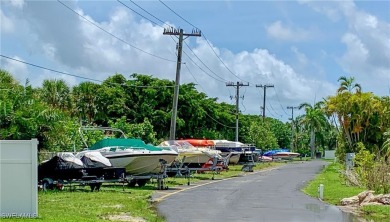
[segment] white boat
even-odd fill
[[[143,140],[138,139],[116,138],[107,138],[99,141],[94,144],[86,150],[81,152],[98,151],[106,158],[110,161],[113,167],[118,167],[125,168],[126,174],[133,175],[146,175],[162,173],[164,164],[170,164],[177,158],[178,154],[175,150],[158,147],[149,144],[145,144]],[[121,132],[123,136],[125,134],[121,131],[117,129],[92,127],[86,129],[88,130],[108,130]],[[84,127],[82,130],[86,130]]]
[[[183,140],[168,140],[170,141],[165,141],[159,144],[158,147],[168,147],[177,151],[178,155],[177,160],[181,163],[186,166],[195,167],[199,167],[201,166],[212,158],[220,155],[220,151],[215,150],[203,147],[196,147],[191,144],[187,141]]]
[[[243,162],[247,162],[252,160],[252,159],[256,162],[257,162],[258,154],[255,152],[253,152],[257,149],[253,146],[239,142],[224,140],[213,140],[215,147],[216,150],[220,150],[222,153],[222,155],[227,155],[231,154],[231,156],[229,162],[231,164],[236,164],[240,161]]]

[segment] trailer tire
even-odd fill
[[[141,187],[145,186],[145,184],[150,180],[148,179],[138,179],[137,182],[138,186]]]
[[[137,182],[135,179],[133,179],[128,182],[128,187],[135,187],[135,186]]]
[[[53,183],[48,179],[44,179],[42,182],[42,190],[45,191],[49,190],[53,190]]]

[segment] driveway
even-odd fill
[[[224,180],[218,180],[198,185],[193,185],[182,189],[167,191],[159,191],[153,196],[158,201],[157,208],[160,214],[164,215],[168,222],[196,222],[200,221],[221,222],[231,221],[276,222],[285,222],[289,221],[293,222],[336,222],[361,221],[352,214],[343,212],[336,207],[328,205],[314,198],[309,197],[300,191],[307,181],[313,178],[327,163],[319,160],[295,163],[289,163],[278,168],[253,173],[240,177],[232,178]]]

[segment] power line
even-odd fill
[[[171,62],[176,62],[176,61],[169,59],[161,57],[162,56],[155,55],[140,48],[134,45],[133,45],[126,41],[107,31],[95,23],[91,21],[84,16],[80,14],[76,11],[70,7],[59,0],[56,1],[71,11],[79,16],[92,25],[98,28],[111,36],[124,43],[135,49],[140,51],[144,53],[159,59]]]
[[[212,73],[216,76],[220,78],[221,79],[226,82],[227,81],[220,76],[214,72],[201,60],[191,48],[185,41],[185,43],[186,45],[193,54],[206,68]]]
[[[148,18],[139,13],[125,4],[119,0],[116,1],[118,2],[130,10],[142,17],[154,24],[154,25],[164,28],[164,27],[160,25]],[[135,4],[134,1],[133,3]]]
[[[154,18],[159,21],[163,24],[167,24],[166,23],[152,14],[136,3],[134,1],[130,0],[129,1],[131,2],[143,11]]]
[[[274,87],[275,93],[276,95],[280,105],[283,111],[287,116],[288,114],[283,107],[281,103],[277,92],[275,88]]]
[[[199,30],[201,29],[198,28],[194,25],[181,16],[177,13],[171,8],[162,1],[160,0],[158,1],[161,3],[172,12],[187,23],[193,27]]]
[[[3,55],[0,54],[1,57],[11,60],[28,65],[38,68],[61,74],[78,78],[97,82],[104,83],[104,81],[86,77],[81,76],[65,72],[56,70],[38,65],[27,62],[13,58]],[[115,83],[113,84],[124,86],[139,88],[172,88],[175,86],[144,86],[128,85],[124,85]],[[112,84],[111,82],[110,84]]]
[[[206,37],[204,33],[203,32],[203,37],[206,41],[209,46],[212,50],[215,55],[227,70],[233,75],[242,81],[247,82],[249,81],[246,81],[241,78],[233,72],[231,70],[218,55],[215,51],[208,39]]]
[[[194,79],[196,83],[200,86],[202,90],[206,93],[206,91],[202,86],[197,80],[186,64],[184,64],[190,74]],[[234,127],[228,126],[220,122],[212,117],[206,112],[204,113],[211,119],[217,123],[225,127],[230,128],[236,128]]]
[[[196,66],[207,75],[217,81],[222,82],[226,82],[223,80],[217,79],[217,78],[211,75],[207,72],[194,61],[184,50],[183,52],[192,62],[195,66]]]
[[[273,112],[278,116],[282,117],[284,115],[282,115],[277,112],[276,111],[273,107],[271,101],[269,104]]]

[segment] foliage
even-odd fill
[[[340,176],[340,170],[342,170],[342,165],[338,163],[329,163],[324,169],[321,173],[317,174],[315,178],[307,184],[308,185],[302,190],[307,194],[313,197],[318,197],[318,193],[317,189],[320,184],[324,184],[324,201],[336,205],[338,205],[342,199],[346,197],[350,197],[356,195],[365,189],[351,186],[346,186],[345,183],[344,178]]]
[[[249,132],[248,133],[249,137],[252,142],[252,143],[256,145],[256,147],[266,150],[272,149],[279,148],[276,137],[275,136],[271,131],[269,125],[266,123],[252,122],[249,128]]]
[[[127,122],[124,116],[122,118],[118,119],[114,122],[108,122],[111,127],[120,129],[124,132],[126,137],[129,138],[138,138],[142,140],[146,143],[150,143],[155,144],[157,143],[157,140],[155,136],[157,134],[153,131],[153,127],[147,117],[144,121],[143,123],[135,124],[131,124]]]
[[[305,113],[301,119],[300,120],[300,124],[302,124],[310,133],[310,142],[311,158],[314,158],[316,149],[315,144],[316,146],[315,137],[316,139],[316,134],[322,135],[323,129],[327,127],[329,127],[329,123],[327,121],[324,113],[322,109],[322,107],[324,103],[322,102],[318,102],[313,106],[307,103],[302,103],[299,107],[299,109],[305,108]]]
[[[336,114],[343,134],[343,140],[345,140],[345,152],[356,152],[357,148],[356,146],[358,142],[362,142],[368,150],[374,153],[380,154],[379,144],[382,144],[384,131],[388,124],[388,120],[389,116],[386,116],[386,109],[382,100],[371,93],[360,93],[352,94],[348,92],[344,92],[328,98],[326,107],[326,111],[328,115]]]
[[[386,159],[389,159],[390,157],[390,127],[387,131],[387,132],[384,133],[385,141],[384,141],[382,149],[383,149],[383,153],[385,154]]]
[[[378,161],[374,161],[376,155],[369,152],[371,151],[366,150],[362,143],[357,144],[359,151],[355,156],[355,165],[356,165],[355,169],[359,179],[362,184],[367,187],[367,189],[373,190],[378,193],[390,193],[390,165],[384,161],[384,157]]]
[[[159,141],[168,139],[171,116],[174,81],[161,80],[148,75],[134,74],[128,79],[121,74],[115,74],[109,77],[100,84],[89,82],[83,82],[70,88],[63,80],[44,80],[42,87],[34,88],[27,84],[23,87],[8,72],[1,70],[0,75],[1,80],[0,105],[0,139],[29,139],[34,137],[38,138],[40,150],[51,151],[59,151],[80,150],[85,146],[77,132],[79,126],[112,126],[123,129],[129,137],[140,138],[148,143],[155,143]],[[216,98],[208,98],[206,94],[197,92],[194,83],[180,85],[176,132],[177,138],[202,138],[235,140],[235,106],[225,103],[218,103]],[[240,141],[247,143],[256,143],[260,146],[270,148],[286,147],[290,143],[291,131],[290,127],[278,120],[266,118],[264,127],[260,125],[258,116],[245,115],[239,114],[240,124],[239,135]],[[83,132],[88,146],[105,136],[100,132]],[[255,132],[257,127],[261,127],[261,131]]]

